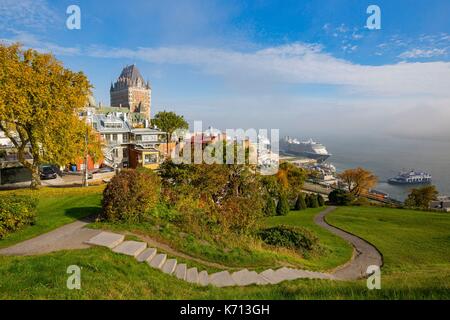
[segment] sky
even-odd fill
[[[320,0],[274,1],[270,0],[236,1],[194,0],[190,1],[108,0],[85,1],[47,0],[0,0],[0,40],[4,43],[20,42],[25,46],[44,52],[51,52],[69,69],[85,72],[94,87],[93,94],[98,103],[109,104],[109,87],[126,65],[135,63],[152,87],[152,114],[162,110],[170,110],[184,115],[187,121],[202,120],[205,127],[211,125],[218,128],[279,128],[282,134],[305,136],[365,133],[413,139],[448,141],[450,136],[450,1],[446,0]],[[71,30],[66,27],[67,9],[71,5],[78,5],[81,11],[81,30]],[[367,29],[368,5],[377,5],[381,11],[381,29]]]

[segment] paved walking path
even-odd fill
[[[376,248],[364,240],[340,229],[330,225],[325,220],[325,216],[334,210],[334,207],[329,207],[315,217],[315,223],[323,227],[352,244],[355,250],[352,260],[330,273],[315,272],[285,267],[275,270],[269,269],[259,273],[245,269],[232,273],[228,271],[222,271],[209,275],[206,270],[200,271],[195,268],[190,268],[185,264],[178,264],[177,259],[169,258],[166,254],[174,254],[174,249],[159,254],[156,248],[146,247],[156,243],[149,241],[124,241],[126,235],[84,228],[91,221],[87,220],[74,222],[47,233],[4,249],[0,249],[0,254],[7,255],[29,255],[42,254],[60,250],[87,248],[91,246],[104,246],[119,254],[124,254],[133,257],[139,262],[146,262],[150,267],[158,269],[165,273],[170,274],[182,280],[204,286],[211,285],[219,287],[230,286],[244,286],[252,284],[262,285],[273,284],[302,278],[315,279],[344,280],[353,280],[365,277],[368,265],[382,265],[382,256]],[[183,254],[184,258],[189,257]]]
[[[91,222],[89,219],[83,219],[63,226],[49,232],[19,243],[15,245],[0,250],[0,255],[16,255],[20,256],[44,254],[60,250],[77,249],[89,248],[90,246],[84,242],[88,240],[102,231],[86,228],[84,227]]]
[[[333,274],[337,279],[348,280],[352,280],[367,277],[366,271],[368,266],[372,265],[383,266],[383,261],[382,256],[378,250],[372,245],[363,239],[349,233],[331,225],[326,222],[325,216],[335,210],[335,207],[328,207],[323,211],[314,217],[314,221],[315,223],[352,244],[355,251],[352,259],[346,264],[336,269]]]

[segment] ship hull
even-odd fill
[[[316,160],[319,163],[321,163],[327,160],[330,156],[330,154],[325,155],[308,152],[303,151],[303,152],[300,151],[286,150],[286,153],[289,154],[293,155],[300,156],[307,158]]]
[[[427,185],[432,183],[431,181],[413,182],[398,181],[398,180],[389,179],[388,182],[389,184],[396,185]]]

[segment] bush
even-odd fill
[[[278,215],[283,216],[288,214],[290,210],[290,206],[286,195],[283,193],[281,193],[278,201],[276,210],[277,214]]]
[[[319,205],[317,195],[313,194],[307,194],[306,197],[305,201],[308,208],[315,208],[319,207]]]
[[[135,170],[125,169],[111,179],[103,193],[102,208],[102,217],[110,221],[120,221],[139,222],[151,215],[159,200],[160,184],[160,179],[153,171],[146,169]]]
[[[343,206],[347,206],[351,204],[354,200],[354,196],[352,194],[345,191],[341,189],[336,189],[338,190],[333,190],[329,195],[329,201],[331,204]]]
[[[258,235],[264,243],[274,246],[286,248],[298,251],[302,253],[310,252],[319,248],[318,242],[318,238],[310,231],[300,227],[295,227],[289,226],[282,225],[278,226],[260,230],[258,233]]]
[[[4,196],[0,196],[0,239],[4,238],[8,234],[16,231],[26,225],[34,224],[36,217],[37,199],[33,197],[25,195],[8,195]]]
[[[264,210],[264,215],[267,216],[275,216],[277,212],[276,209],[276,204],[274,200],[271,196],[268,196]]]
[[[300,193],[297,198],[295,205],[295,210],[303,210],[307,208],[307,206],[305,200],[305,195],[302,193]]]
[[[320,207],[323,207],[325,205],[325,201],[322,195],[320,194],[318,194],[317,197],[318,203]]]

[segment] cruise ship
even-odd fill
[[[280,145],[280,150],[287,154],[297,155],[317,160],[317,162],[321,163],[328,159],[331,155],[327,150],[325,146],[321,144],[310,139],[306,141],[299,141],[298,139],[289,137],[288,136],[281,140]]]
[[[432,179],[431,175],[425,172],[419,172],[414,170],[410,170],[409,172],[402,171],[396,176],[387,180],[391,184],[426,184],[431,183]]]

